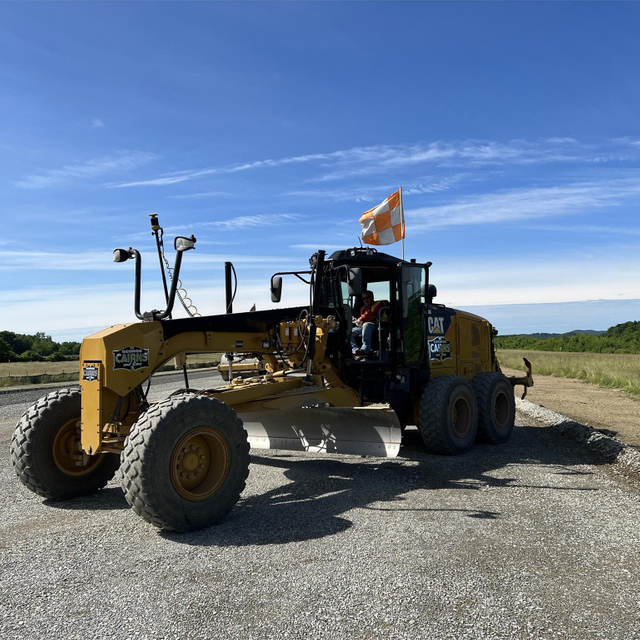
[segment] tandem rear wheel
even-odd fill
[[[238,501],[248,475],[249,457],[249,443],[241,421],[230,407],[214,398],[190,394],[170,398],[154,405],[133,427],[121,455],[122,487],[127,501],[135,512],[150,523],[165,530],[183,532],[211,526],[221,520]]]
[[[419,428],[427,448],[433,452],[454,455],[463,453],[473,446],[474,440],[495,444],[502,444],[509,440],[515,424],[515,401],[512,386],[508,379],[500,372],[491,371],[477,374],[470,382],[459,376],[447,375],[439,376],[427,384],[422,393],[419,409]]]
[[[500,372],[492,371],[478,374],[472,379],[471,383],[476,396],[478,407],[478,440],[494,444],[502,444],[509,440],[515,424],[515,400],[512,386],[508,379]]]

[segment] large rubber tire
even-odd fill
[[[122,485],[126,500],[135,512],[150,523],[165,530],[183,532],[205,528],[218,522],[233,508],[244,488],[249,466],[249,442],[241,421],[230,407],[214,398],[190,394],[169,398],[152,406],[133,427],[121,455]]]
[[[476,399],[472,388],[468,381],[458,376],[444,375],[436,378],[426,385],[420,400],[419,427],[424,443],[431,452],[458,456],[468,450],[473,444],[477,433],[478,413]]]
[[[85,466],[77,466],[72,456],[80,451],[76,435],[81,413],[81,395],[79,389],[60,389],[39,399],[25,412],[16,426],[11,444],[11,457],[13,466],[20,481],[33,492],[48,499],[65,499],[94,493],[106,485],[114,476],[120,464],[118,455],[106,453],[88,457]]]
[[[478,406],[478,440],[494,444],[502,444],[509,440],[515,424],[515,402],[513,388],[505,376],[501,372],[491,371],[478,374],[471,380]]]

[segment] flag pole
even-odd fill
[[[404,210],[402,196],[402,187],[400,187],[400,197],[401,219],[401,228],[402,236],[401,240],[402,246],[402,260],[406,259],[405,258],[405,252],[404,239],[405,231]]]

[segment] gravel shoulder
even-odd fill
[[[604,429],[615,432],[615,437],[640,450],[640,402],[631,398],[628,394],[620,390],[604,388],[579,380],[550,376],[536,375],[534,363],[533,375],[535,384],[528,391],[526,400],[562,414],[580,423],[599,429]],[[523,375],[515,370],[504,368],[505,375]],[[516,395],[520,395],[523,387],[516,387]]]
[[[521,415],[511,443],[503,446],[477,446],[467,455],[453,458],[427,455],[414,428],[407,429],[401,456],[395,460],[271,451],[254,453],[247,488],[237,506],[221,525],[186,535],[163,535],[129,510],[116,481],[94,496],[51,504],[28,492],[14,477],[6,446],[17,417],[4,416],[0,433],[0,637],[45,639],[90,638],[369,638],[640,638],[640,494],[634,486],[618,482],[589,450]],[[155,389],[166,396],[170,384]]]

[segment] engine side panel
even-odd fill
[[[441,375],[459,375],[469,380],[479,373],[493,369],[491,342],[492,326],[487,320],[466,312],[435,305],[429,309],[427,321],[427,331],[428,351],[432,378]]]

